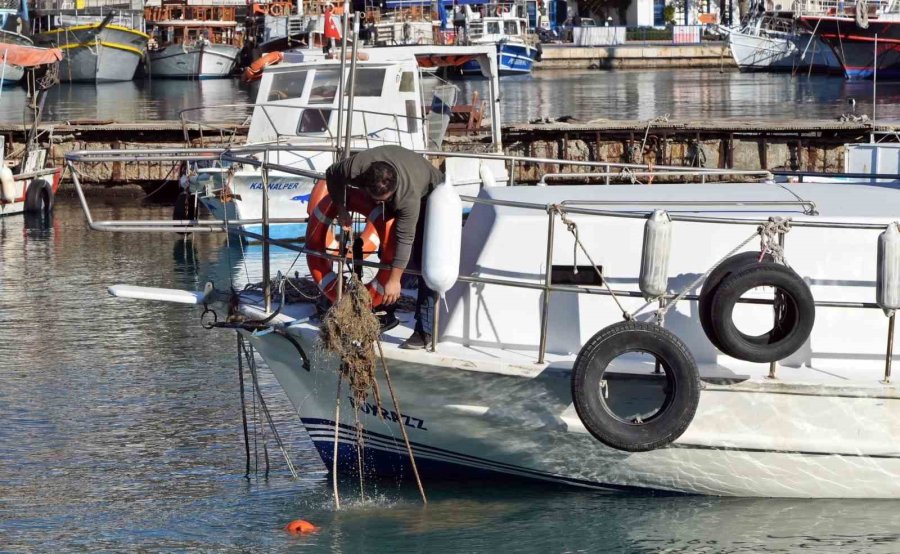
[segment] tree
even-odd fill
[[[664,7],[662,12],[663,16],[664,23],[667,25],[673,25],[675,16],[675,7],[673,4],[669,4]]]

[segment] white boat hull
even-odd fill
[[[732,29],[727,38],[735,60],[740,69],[750,71],[800,71],[812,68],[814,71],[838,73],[842,71],[841,65],[830,48],[818,38],[813,38],[809,35],[794,35],[776,32],[755,34]]]
[[[179,44],[174,44],[150,53],[150,73],[152,77],[163,78],[225,78],[232,75],[240,49],[236,47],[223,44],[209,44],[202,46],[185,47]]]
[[[685,434],[670,447],[643,453],[629,453],[608,448],[588,434],[572,407],[568,370],[547,370],[535,376],[492,373],[460,368],[466,362],[435,354],[418,354],[426,362],[413,362],[390,346],[386,350],[393,383],[402,407],[402,415],[396,415],[385,392],[386,418],[378,418],[371,400],[360,411],[364,429],[366,469],[391,477],[411,475],[399,425],[406,426],[419,469],[426,480],[486,476],[503,476],[613,489],[643,489],[726,496],[900,498],[900,396],[879,387],[848,392],[845,387],[809,386],[752,380],[732,385],[706,385],[696,416]],[[337,384],[335,364],[313,359],[311,372],[301,368],[296,350],[286,339],[270,333],[250,337],[293,403],[327,467],[331,467],[334,437],[334,400]],[[355,472],[356,446],[354,418],[346,393],[343,397],[338,468],[351,474]],[[299,337],[304,349],[314,352],[315,336],[311,333]],[[388,391],[386,382],[380,381],[381,391]]]

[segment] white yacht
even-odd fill
[[[749,19],[741,25],[733,28],[720,27],[727,36],[727,42],[737,65],[743,71],[781,71],[831,73],[841,73],[842,66],[832,50],[818,37],[798,27],[793,19],[780,17],[776,14],[764,13]]]

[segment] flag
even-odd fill
[[[325,24],[324,35],[326,39],[332,39],[341,40],[341,33],[334,21],[331,10],[326,10],[325,15]]]

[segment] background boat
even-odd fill
[[[478,44],[495,43],[497,47],[499,71],[501,75],[530,74],[538,53],[536,48],[528,44],[526,35],[527,23],[525,19],[509,16],[508,13],[498,17],[485,17],[472,21],[469,25],[467,42],[471,44]],[[472,61],[463,65],[461,71],[465,75],[480,75],[481,71],[476,61]]]
[[[897,47],[900,42],[900,5],[894,2],[881,4],[862,2],[806,2],[796,14],[802,24],[823,40],[833,51],[840,62],[847,79],[870,79],[876,74],[876,40],[878,44],[877,73],[879,78],[892,79],[900,78],[900,51]]]
[[[235,6],[200,6],[181,4],[177,5],[166,5],[160,8],[147,8],[145,15],[153,36],[149,49],[149,72],[152,77],[173,78],[219,78],[228,77],[234,72],[243,41],[243,35],[238,29]]]
[[[842,69],[840,62],[828,46],[819,38],[797,28],[793,20],[769,13],[765,13],[733,28],[723,28],[734,59],[740,69],[746,71],[808,71],[828,73],[840,73]]]
[[[38,45],[58,47],[64,51],[65,57],[60,67],[60,80],[72,82],[110,82],[127,81],[133,79],[138,65],[145,53],[149,36],[143,32],[142,2],[138,0],[93,2],[80,10],[75,10],[68,4],[58,1],[48,0],[36,3],[34,27],[35,31],[34,38]]]
[[[21,80],[24,75],[24,68],[18,65],[8,64],[4,61],[6,59],[4,45],[10,44],[26,46],[32,46],[32,41],[28,37],[14,32],[0,29],[0,76],[3,86],[15,85]]]

